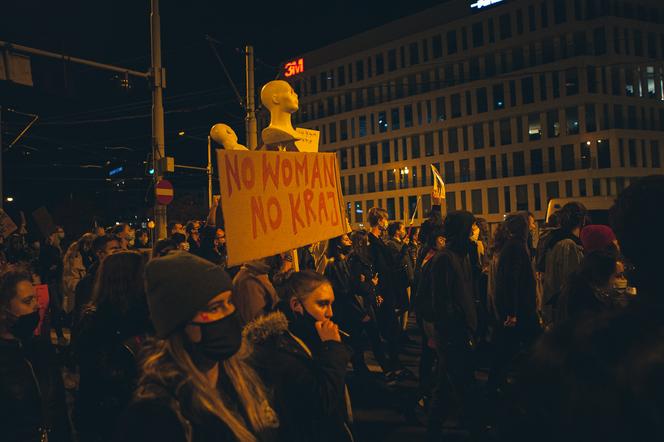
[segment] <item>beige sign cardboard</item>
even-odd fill
[[[299,152],[318,152],[319,147],[320,131],[310,129],[300,128],[295,128],[296,131],[300,139],[294,142]]]
[[[338,236],[347,233],[338,166],[335,153],[217,150],[217,156],[221,194],[221,199],[227,237],[228,263],[234,265],[275,254]]]
[[[0,234],[5,238],[9,237],[13,232],[17,230],[17,225],[13,221],[4,211],[5,210],[0,209]]]

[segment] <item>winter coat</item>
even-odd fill
[[[524,243],[514,240],[508,240],[503,246],[499,254],[493,286],[494,302],[494,315],[499,324],[503,323],[509,315],[517,318],[516,330],[523,334],[531,335],[537,332],[539,327],[536,304],[536,283],[532,264],[527,247]]]
[[[55,353],[49,341],[41,338],[32,338],[23,345],[19,340],[0,339],[0,415],[1,441],[6,442],[41,442],[45,431],[50,442],[66,442],[71,440],[71,432],[66,410],[65,393],[60,368],[57,364]]]
[[[373,284],[372,280],[375,275],[374,267],[370,261],[352,253],[348,259],[351,275],[352,291],[363,299],[363,304],[372,316],[373,310],[377,305],[376,299],[377,291],[377,287]]]
[[[368,236],[369,242],[369,251],[371,258],[374,271],[378,273],[379,281],[377,288],[377,294],[382,296],[384,300],[381,307],[390,310],[394,308],[399,297],[399,287],[398,278],[394,271],[396,265],[393,261],[393,255],[392,251],[389,247],[382,239],[375,236],[370,232]]]
[[[141,388],[146,396],[132,402],[122,415],[113,440],[117,442],[141,442],[148,441],[171,442],[226,442],[237,441],[227,425],[215,416],[205,413],[195,412],[185,405],[192,394],[184,389],[177,388],[178,381],[170,385],[163,385],[156,379],[147,381],[148,383]],[[222,377],[220,372],[220,384]]]
[[[393,273],[393,279],[396,285],[395,290],[397,307],[402,309],[409,307],[409,301],[407,291],[408,287],[412,285],[414,277],[414,271],[410,261],[408,245],[393,238],[385,242],[391,253],[391,262],[394,267],[392,271]]]
[[[364,317],[369,314],[365,305],[365,299],[355,291],[355,282],[351,270],[348,259],[342,259],[337,258],[330,261],[325,270],[325,276],[330,281],[335,295],[335,299],[333,309],[335,320],[344,328],[354,328],[354,325],[361,322]]]
[[[316,347],[310,347],[289,330],[289,322],[283,312],[275,312],[259,318],[246,326],[244,333],[246,343],[253,347],[253,354],[250,361],[268,387],[274,391],[275,404],[280,423],[279,440],[294,442],[308,442],[327,441],[333,442],[353,441],[349,426],[352,414],[345,384],[346,366],[350,359],[350,354],[344,344],[330,341],[322,342]]]
[[[72,348],[80,370],[80,386],[74,414],[78,430],[88,438],[94,437],[98,440],[109,440],[114,431],[116,422],[124,409],[130,402],[138,377],[137,354],[151,327],[148,321],[147,307],[130,315],[111,314],[107,309],[98,310],[90,305],[83,312],[81,319],[73,333]]]
[[[433,258],[431,264],[431,290],[433,313],[435,317],[434,322],[439,332],[449,340],[456,342],[472,340],[477,328],[478,321],[473,289],[473,272],[469,256],[462,256],[451,250],[445,248]]]
[[[268,273],[271,267],[261,261],[253,261],[243,265],[233,280],[233,302],[240,316],[245,324],[250,322],[258,317],[273,311],[278,301],[278,296],[269,278]]]

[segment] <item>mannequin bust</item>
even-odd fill
[[[291,124],[291,114],[298,110],[299,104],[297,95],[288,82],[281,80],[275,80],[267,83],[261,90],[261,102],[270,112],[270,125],[262,131],[262,140],[265,145],[271,145],[281,143],[292,142],[301,138]]]
[[[213,126],[210,131],[210,137],[216,142],[221,145],[227,150],[248,150],[246,147],[238,143],[238,138],[236,134],[232,128],[225,124],[220,123]]]

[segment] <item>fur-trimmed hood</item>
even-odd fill
[[[247,324],[242,333],[243,339],[248,345],[252,346],[257,344],[261,344],[275,336],[280,335],[288,330],[288,319],[282,312],[278,311],[259,317]]]

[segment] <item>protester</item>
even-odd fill
[[[92,296],[96,274],[103,260],[108,256],[117,251],[121,250],[121,242],[117,237],[110,235],[97,236],[92,243],[91,250],[94,261],[85,275],[76,286],[75,291],[74,304],[72,307],[74,324],[79,320],[83,306],[90,302]]]
[[[470,238],[474,215],[465,211],[453,211],[447,214],[444,224],[446,245],[436,256],[431,268],[432,282],[431,282],[434,329],[437,335],[435,339],[438,358],[438,366],[435,386],[430,404],[427,428],[427,436],[429,440],[440,440],[442,433],[442,425],[446,418],[456,410],[464,420],[470,418],[470,391],[474,383],[473,353],[477,326],[477,315],[473,292],[473,272],[469,255],[473,249]]]
[[[397,364],[394,372],[388,374],[388,377],[399,376],[410,376],[410,373],[402,369],[399,356],[401,333],[401,328],[397,318],[397,300],[400,286],[397,279],[398,275],[394,275],[394,270],[397,266],[393,259],[393,254],[390,248],[385,243],[382,238],[386,231],[388,226],[387,212],[383,209],[373,206],[368,213],[368,219],[371,229],[368,236],[369,242],[369,251],[374,271],[378,276],[378,285],[375,292],[383,299],[376,309],[376,317],[382,337],[386,340],[389,358],[392,363]]]
[[[132,403],[123,416],[115,440],[121,442],[154,440],[183,441],[255,441],[264,439],[278,426],[278,419],[270,405],[262,382],[246,362],[247,348],[241,348],[241,323],[231,299],[232,282],[223,270],[207,261],[185,252],[174,252],[164,257],[153,259],[146,267],[147,294],[151,318],[157,337],[146,347],[138,386]]]
[[[525,368],[521,400],[518,404],[519,413],[503,435],[511,440],[568,441],[600,440],[608,442],[631,440],[664,440],[664,409],[660,403],[664,393],[661,376],[664,371],[662,355],[662,337],[664,333],[664,299],[661,295],[661,252],[664,248],[664,237],[644,228],[644,220],[655,220],[664,218],[664,207],[656,202],[664,201],[664,176],[658,175],[637,180],[624,190],[610,211],[611,222],[622,252],[634,266],[631,278],[638,291],[636,298],[625,309],[564,322],[544,336],[535,349],[531,364]]]
[[[527,218],[519,214],[508,216],[497,233],[494,242],[494,259],[497,263],[492,279],[492,289],[489,304],[495,324],[495,342],[494,355],[489,376],[489,388],[492,393],[503,387],[512,362],[520,352],[529,347],[539,334],[540,330],[536,307],[536,282],[528,245],[529,229]]]
[[[125,249],[129,249],[134,247],[135,243],[135,231],[129,224],[125,223],[119,223],[111,230],[111,234],[119,239],[121,248]]]
[[[193,221],[189,221],[186,226],[186,233],[187,241],[189,245],[189,251],[194,254],[200,256],[201,241],[201,237],[199,229],[201,223]]]
[[[280,274],[276,281],[281,301],[279,311],[257,319],[248,325],[245,331],[246,340],[254,347],[253,363],[265,382],[274,389],[277,408],[281,423],[279,439],[286,441],[331,441],[340,442],[353,440],[350,424],[351,408],[345,381],[346,365],[350,358],[349,352],[342,343],[338,327],[331,319],[333,314],[332,306],[335,298],[331,285],[323,276],[310,270]]]
[[[169,232],[169,239],[170,237],[171,239],[174,234],[180,234],[185,235],[186,233],[185,229],[182,223],[180,222],[174,221],[176,222],[171,222],[170,221],[168,230]]]
[[[264,315],[274,310],[278,301],[278,297],[270,279],[270,275],[274,273],[280,268],[281,259],[279,255],[275,256],[253,261],[244,264],[233,280],[233,302],[238,312],[238,316],[245,325],[260,316]]]
[[[615,290],[614,285],[620,271],[619,266],[617,249],[613,246],[612,248],[594,249],[584,257],[578,269],[570,275],[563,288],[558,305],[557,323],[569,319],[573,320],[588,315],[594,315],[620,308],[621,304],[619,293]]]
[[[353,243],[347,234],[329,240],[328,249],[328,256],[329,260],[325,270],[325,275],[332,286],[335,296],[334,309],[336,322],[350,334],[349,343],[353,350],[351,361],[355,375],[366,376],[371,373],[364,359],[364,332],[369,338],[374,355],[384,371],[388,371],[388,365],[376,323],[371,301],[371,293],[375,288],[375,283],[359,272],[356,276],[353,271]],[[366,245],[366,234],[363,239]]]
[[[408,247],[408,252],[412,269],[415,271],[419,254],[422,246],[419,240],[420,232],[420,227],[414,227],[408,229],[408,240],[409,238]],[[411,290],[414,294],[415,289]]]
[[[190,245],[185,235],[180,233],[176,233],[172,235],[171,240],[175,242],[177,245],[177,249],[183,251],[189,252],[190,250]]]
[[[135,243],[136,248],[142,249],[149,248],[151,247],[150,240],[150,236],[148,231],[143,229],[139,230],[137,230],[136,235],[136,245]]]
[[[422,248],[421,260],[418,266],[420,270],[417,275],[417,290],[414,302],[415,313],[422,337],[419,367],[419,387],[422,406],[428,405],[434,385],[434,379],[433,375],[436,364],[436,340],[438,336],[435,327],[436,318],[434,304],[435,293],[433,284],[434,276],[432,272],[433,264],[438,254],[445,248],[445,237],[443,228],[439,226],[428,233],[427,242]]]
[[[89,304],[84,307],[81,318],[72,336],[74,354],[79,366],[80,381],[75,413],[77,430],[84,441],[108,441],[113,434],[118,417],[129,402],[137,380],[136,355],[150,328],[144,286],[143,258],[140,253],[132,251],[121,251],[106,257],[98,270],[92,298]]]
[[[56,226],[53,231],[46,239],[40,249],[39,258],[39,274],[41,282],[48,285],[50,301],[49,306],[49,317],[57,335],[60,345],[65,343],[63,327],[65,325],[63,308],[62,278],[63,272],[63,254],[61,244],[65,237],[65,233],[62,227]]]
[[[37,442],[44,441],[67,442],[71,440],[71,431],[68,420],[63,382],[54,350],[50,343],[49,336],[37,337],[33,334],[38,325],[40,319],[37,300],[30,273],[18,271],[10,271],[0,277],[0,425],[3,441],[12,442]]]
[[[584,253],[590,253],[594,251],[598,251],[614,250],[618,253],[619,249],[617,240],[613,231],[609,226],[601,225],[587,225],[580,231],[580,240],[583,247]]]
[[[75,296],[75,291],[78,284],[87,273],[93,262],[92,244],[96,236],[91,233],[87,233],[78,240],[72,243],[67,250],[63,258],[63,272],[62,279],[63,301],[63,309],[65,313],[71,313],[76,303]]]
[[[162,257],[168,255],[170,252],[178,250],[178,244],[172,239],[164,239],[157,241],[153,253],[153,257]]]
[[[410,309],[410,296],[414,278],[414,270],[411,264],[409,252],[409,240],[405,226],[402,222],[397,221],[389,224],[387,230],[388,239],[384,242],[392,252],[391,261],[396,266],[392,269],[394,280],[397,285],[394,289],[396,296],[396,301],[395,306],[402,333],[402,338],[408,338],[406,332],[408,321],[408,313]]]
[[[544,270],[543,281],[543,313],[545,320],[548,324],[552,323],[556,315],[556,305],[563,285],[571,273],[578,268],[583,257],[583,247],[579,238],[581,230],[585,225],[587,214],[585,207],[581,204],[576,202],[572,202],[564,205],[559,212],[560,228],[548,235],[545,243],[542,248],[542,262]]]

